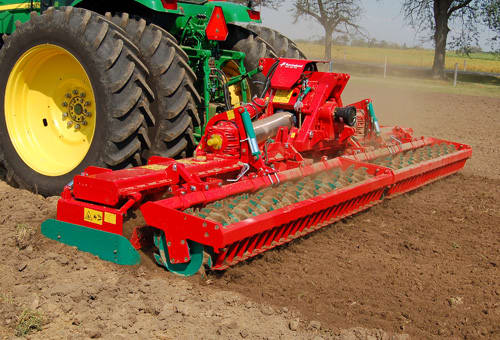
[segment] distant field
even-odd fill
[[[348,60],[360,62],[376,63],[383,64],[386,55],[388,59],[388,64],[432,68],[434,50],[412,49],[392,49],[342,46],[334,46],[332,49],[332,55],[333,59]],[[461,56],[452,52],[447,54],[446,61],[446,69],[454,69],[456,62],[459,66],[459,70],[463,70],[465,61],[467,71],[485,72],[500,73],[500,58],[488,53],[475,53],[468,57]],[[324,48],[322,45],[309,43],[298,43],[298,46],[305,52],[309,58],[324,58]]]

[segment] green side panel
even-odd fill
[[[176,10],[166,10],[163,6],[161,0],[133,0],[138,3],[139,3],[148,8],[154,11],[163,12],[165,12],[177,14],[182,14],[182,12],[180,9]],[[84,0],[65,0],[69,2],[69,4],[67,5],[75,6],[82,2]]]
[[[73,247],[77,247],[79,250],[93,254],[104,260],[122,265],[135,265],[140,263],[140,256],[127,239],[123,236],[77,225],[50,219],[42,223],[41,227],[41,231],[43,235],[51,239]]]
[[[24,23],[30,19],[29,13],[32,11],[39,11],[40,5],[39,1],[33,1],[33,7],[31,1],[21,0],[0,0],[0,34],[12,34],[15,30],[15,22],[19,20],[20,22]]]

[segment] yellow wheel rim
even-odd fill
[[[16,63],[10,74],[5,93],[5,116],[8,133],[14,147],[21,159],[34,171],[47,176],[60,176],[71,172],[83,161],[89,150],[94,136],[96,124],[95,98],[89,77],[80,62],[67,50],[53,44],[44,44],[32,48],[23,54]]]
[[[231,99],[231,105],[234,107],[239,106],[243,101],[241,82],[240,83],[229,86],[228,89]],[[240,75],[240,71],[237,63],[231,60],[224,64],[222,70],[228,79],[228,80],[233,77]],[[251,100],[251,95],[248,83],[247,81],[247,100]]]

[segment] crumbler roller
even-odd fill
[[[404,193],[460,170],[473,151],[466,145],[428,137],[414,137],[412,129],[379,126],[370,98],[345,106],[340,95],[349,80],[349,74],[318,72],[316,61],[266,58],[260,60],[260,69],[266,77],[265,88],[260,97],[212,117],[192,158],[180,160],[152,156],[147,165],[116,171],[91,166],[65,188],[58,203],[57,219],[44,221],[41,232],[48,237],[119,264],[133,265],[140,262],[139,249],[152,251],[158,264],[177,274],[187,276],[195,274],[203,266],[213,270],[221,270],[314,231],[379,203],[385,198]],[[124,226],[132,221],[141,221],[130,230]]]

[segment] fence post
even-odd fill
[[[385,56],[384,71],[384,78],[386,78],[387,70],[387,56]]]
[[[457,79],[458,67],[458,63],[455,63],[454,78],[453,86],[456,87],[457,83]]]
[[[466,63],[467,63],[465,59],[464,61],[463,70],[465,73],[466,69]]]
[[[333,71],[333,60],[330,60],[329,65],[329,72],[332,73]]]

